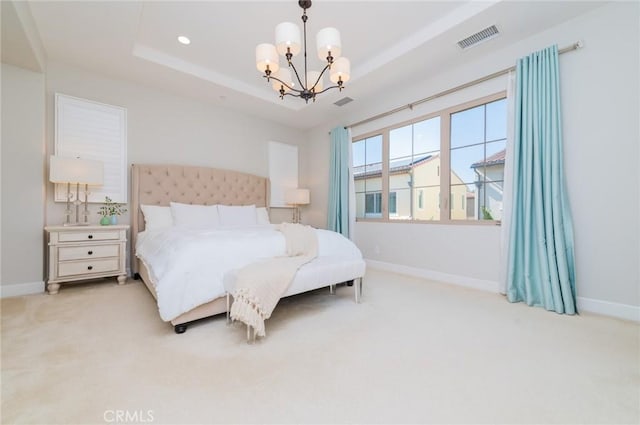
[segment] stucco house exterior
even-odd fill
[[[436,154],[418,157],[392,161],[389,171],[389,220],[440,220],[440,155]],[[377,164],[354,167],[354,174],[356,197],[356,217],[378,218],[382,216],[382,163]],[[452,172],[451,177],[452,192],[451,197],[451,219],[467,219],[467,206],[468,192],[467,187],[457,175]]]
[[[486,158],[486,160],[473,163],[471,167],[476,174],[476,178],[475,182],[476,186],[477,201],[473,212],[474,218],[481,219],[488,219],[501,220],[503,209],[504,171],[505,155],[506,151],[504,149]]]

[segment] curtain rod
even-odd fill
[[[516,69],[517,68],[514,66],[509,67],[485,76],[466,83],[413,102],[374,116],[346,126],[345,128],[352,128],[396,113],[408,109],[412,109],[416,106],[421,104],[472,86],[498,77],[506,74]],[[561,54],[575,50],[583,47],[582,41],[578,41],[570,45],[557,51]]]

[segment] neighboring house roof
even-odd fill
[[[483,166],[490,166],[504,164],[505,162],[505,157],[506,149],[504,149],[487,158],[483,161],[476,162],[471,165],[470,168],[477,168]]]
[[[395,174],[405,172],[417,166],[425,163],[432,159],[436,158],[439,155],[428,155],[420,157],[404,159],[402,160],[393,161],[392,166],[389,170],[389,174]],[[354,167],[353,170],[354,179],[358,179],[381,176],[382,172],[382,163],[377,164],[362,166]]]

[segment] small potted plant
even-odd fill
[[[121,204],[111,201],[113,200],[106,195],[104,205],[100,207],[98,212],[102,217],[100,221],[101,225],[117,224],[117,217],[128,210],[123,206],[126,204]]]

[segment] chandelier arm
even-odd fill
[[[306,86],[303,84],[300,78],[297,70],[295,66],[292,62],[289,62],[290,69],[291,68],[293,68],[296,78],[303,90]],[[301,92],[302,90],[297,90]]]
[[[313,90],[321,79],[328,68],[330,68],[330,65],[332,64],[327,64],[324,69],[320,72],[318,77],[315,82],[309,89],[309,90]],[[315,94],[318,94],[323,92],[319,92]]]
[[[331,89],[338,88],[341,86],[335,85],[326,88],[319,92],[316,92],[315,94],[316,96],[325,92]]]
[[[268,77],[265,75],[263,75],[263,78],[267,78],[275,80],[279,82],[290,90],[300,93],[302,93],[302,90],[297,89],[288,85],[288,84],[276,77],[272,76]]]

